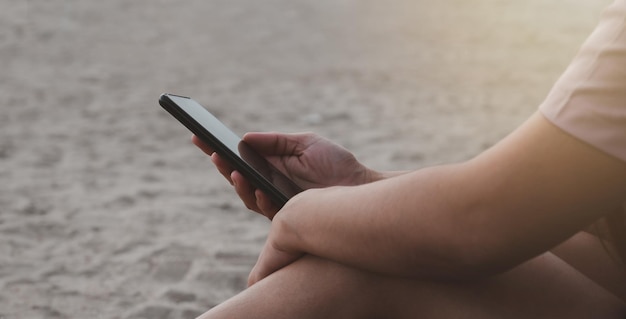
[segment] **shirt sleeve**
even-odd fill
[[[539,109],[547,119],[565,131],[583,141],[626,162],[626,0],[617,0],[603,12],[599,24],[583,45],[570,65],[556,83]]]

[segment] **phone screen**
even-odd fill
[[[210,146],[255,186],[269,195],[276,204],[282,206],[294,195],[303,190],[272,165],[262,156],[246,143],[235,133],[228,128],[204,107],[197,102],[190,98],[171,94],[163,94],[159,100],[160,105],[169,112],[206,144]]]

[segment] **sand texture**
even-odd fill
[[[592,28],[607,1],[395,0],[384,1],[328,0],[239,0],[33,1],[2,0],[0,14],[0,303],[0,319],[27,318],[192,318],[240,291],[264,241],[270,222],[247,211],[204,154],[191,145],[188,132],[156,104],[163,91],[191,96],[213,110],[222,120],[240,134],[248,131],[314,131],[351,149],[365,164],[378,169],[408,169],[468,159],[497,142],[532,114]]]

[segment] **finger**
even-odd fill
[[[294,155],[301,151],[309,144],[311,140],[315,138],[315,135],[310,133],[287,134],[279,133],[269,133],[251,132],[245,134],[242,139],[258,152],[264,155]]]
[[[247,285],[249,287],[256,283],[265,277],[260,274],[264,272],[262,269],[266,259],[267,259],[269,241],[269,237],[263,247],[255,265],[253,267],[251,271],[248,276]]]
[[[275,272],[294,262],[303,256],[305,253],[291,253],[277,249],[268,239],[258,260],[251,272],[248,278],[248,286],[251,286],[261,280]]]
[[[261,210],[257,206],[256,202],[255,189],[239,172],[233,171],[231,174],[231,179],[235,188],[236,192],[244,203],[247,208],[256,212],[263,214]]]
[[[268,219],[272,220],[276,213],[278,212],[279,208],[263,191],[258,189],[255,192],[256,202],[257,206],[263,215],[267,217]]]
[[[257,266],[255,265],[249,274],[247,282],[247,286],[250,287],[261,280],[262,279],[263,279],[260,275],[259,271]]]
[[[231,177],[232,173],[233,173],[234,169],[216,153],[211,154],[211,160],[221,174],[229,181],[231,185],[233,185],[233,181]]]
[[[199,139],[196,135],[192,135],[192,142],[204,152],[208,155],[210,155],[214,153],[214,150]]]

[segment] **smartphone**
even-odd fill
[[[159,104],[206,144],[211,147],[236,170],[249,180],[251,184],[262,191],[270,197],[274,203],[281,207],[293,196],[303,190],[298,185],[282,173],[246,143],[235,133],[228,128],[204,107],[191,98],[172,94],[162,94],[159,99]]]

